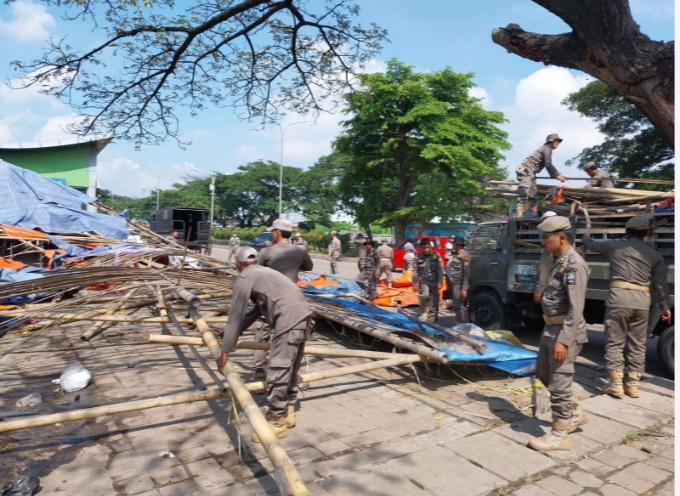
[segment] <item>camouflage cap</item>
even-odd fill
[[[553,216],[544,220],[537,226],[538,230],[544,233],[556,233],[569,231],[571,228],[571,224],[568,218],[560,216]]]

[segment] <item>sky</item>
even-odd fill
[[[592,77],[580,72],[535,63],[510,54],[491,40],[491,29],[516,22],[527,31],[554,34],[570,31],[561,20],[529,0],[446,0],[423,2],[408,0],[370,0],[361,2],[360,22],[375,22],[389,31],[390,42],[363,72],[381,71],[389,59],[396,58],[423,71],[436,71],[448,66],[458,72],[472,72],[477,86],[473,91],[487,109],[503,111],[509,123],[502,127],[508,132],[511,147],[500,164],[511,171],[551,133],[557,133],[565,140],[553,156],[554,164],[567,176],[584,176],[581,172],[566,167],[565,162],[587,147],[600,143],[603,138],[592,121],[567,110],[560,102],[568,95],[592,81]],[[136,150],[132,143],[115,140],[98,156],[98,178],[100,187],[113,190],[115,194],[137,197],[146,196],[156,187],[167,188],[190,174],[201,175],[195,171],[228,173],[237,171],[238,166],[258,159],[280,161],[281,135],[279,128],[272,126],[263,131],[254,131],[258,124],[240,121],[232,110],[212,108],[192,117],[187,114],[181,123],[181,131],[192,144],[184,151],[173,141]],[[13,59],[30,60],[39,56],[46,39],[66,36],[72,46],[89,46],[94,35],[83,23],[63,20],[59,9],[46,6],[37,0],[20,0],[0,5],[0,47],[0,82],[11,83],[17,76],[9,64]],[[70,108],[53,97],[42,95],[35,89],[16,90],[0,84],[0,144],[23,142],[46,142],[74,138],[65,131],[76,115]],[[286,128],[283,144],[285,165],[307,168],[330,151],[332,140],[339,134],[342,115],[323,114],[313,123],[303,116],[287,115],[281,125]],[[644,33],[657,40],[674,39],[674,0],[631,0],[633,15]]]

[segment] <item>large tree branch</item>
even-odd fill
[[[525,58],[546,64],[580,70],[593,76],[607,84],[642,111],[665,138],[669,145],[674,146],[674,42],[660,42],[651,40],[639,30],[631,15],[628,0],[532,0],[562,19],[572,28],[572,32],[555,35],[549,35],[526,32],[517,23],[492,30],[492,40],[512,53]]]

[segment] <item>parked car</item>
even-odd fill
[[[272,244],[272,239],[271,232],[266,231],[257,235],[254,239],[247,243],[247,246],[253,247],[259,252],[263,248]]]
[[[403,241],[394,248],[394,258],[393,262],[396,270],[403,270],[405,252],[404,247],[407,241],[410,241],[414,246],[416,253],[420,252],[419,242],[422,238],[430,239],[433,246],[433,251],[437,252],[441,257],[444,264],[444,250],[447,239],[447,237],[428,236],[416,236]]]

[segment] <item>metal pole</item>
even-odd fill
[[[212,232],[214,216],[214,208],[215,186],[215,176],[212,176],[210,186],[211,203],[210,210],[210,231]]]

